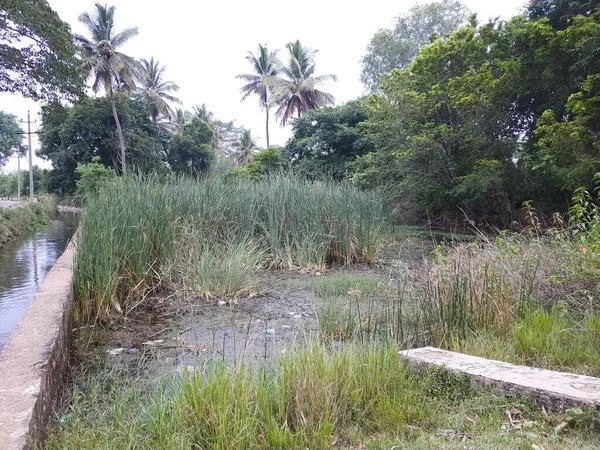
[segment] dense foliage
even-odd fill
[[[348,172],[347,164],[356,158],[374,150],[373,140],[361,130],[360,124],[368,119],[367,111],[360,101],[353,101],[336,108],[328,108],[311,111],[293,122],[293,137],[286,143],[286,149],[295,169],[308,177],[317,178],[343,179]]]
[[[394,70],[383,77],[379,91],[364,102],[370,118],[363,125],[374,142],[376,150],[358,158],[354,164],[353,178],[364,187],[385,187],[398,207],[412,215],[457,216],[463,211],[472,219],[510,223],[523,201],[532,200],[544,211],[565,210],[575,187],[591,185],[593,175],[600,170],[598,151],[600,105],[600,13],[580,8],[560,9],[570,15],[566,27],[553,26],[554,14],[564,2],[557,1],[555,7],[546,8],[551,16],[538,18],[540,2],[532,2],[531,17],[518,16],[507,22],[471,23],[444,39],[438,39],[423,49],[406,70]]]
[[[42,111],[42,132],[40,136],[41,146],[40,155],[52,161],[53,169],[50,174],[49,187],[50,192],[61,194],[71,194],[75,192],[78,176],[76,169],[78,165],[91,162],[96,155],[105,166],[119,170],[119,140],[112,111],[111,99],[107,97],[82,99],[71,107],[66,107],[56,103],[45,106]],[[144,101],[129,98],[125,96],[116,96],[116,105],[128,142],[128,156],[130,165],[141,172],[163,171],[166,148],[169,136],[153,124],[147,113],[147,106]]]
[[[75,51],[69,26],[60,19],[45,0],[3,0],[0,10],[0,92],[18,93],[33,100],[55,100],[61,98],[73,99],[81,94],[82,82],[75,57]]]
[[[0,168],[5,164],[8,159],[14,152],[18,152],[22,150],[23,133],[17,121],[15,116],[4,112],[5,111],[0,111]]]

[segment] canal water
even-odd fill
[[[14,330],[23,317],[26,310],[45,277],[62,253],[77,227],[77,218],[75,214],[69,213],[63,213],[35,232],[24,234],[0,250],[0,351],[4,348]]]

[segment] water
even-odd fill
[[[54,219],[34,233],[27,233],[19,237],[14,241],[0,250],[0,351],[3,349],[17,325],[22,318],[28,306],[47,274],[65,249],[77,226],[76,216],[72,214],[61,214],[58,218]]]

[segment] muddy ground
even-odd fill
[[[159,376],[177,371],[207,359],[220,359],[235,363],[263,362],[297,344],[319,335],[318,316],[319,298],[315,295],[314,286],[318,278],[331,276],[341,271],[376,277],[386,284],[399,277],[414,277],[424,270],[428,256],[438,241],[429,237],[414,237],[382,245],[373,264],[325,269],[321,271],[295,270],[266,271],[255,273],[250,280],[255,296],[237,299],[233,304],[185,299],[174,294],[165,294],[150,301],[148,307],[126,318],[118,317],[110,325],[95,329],[75,330],[79,363],[87,366],[109,364],[138,371],[141,366],[152,367],[152,372]]]

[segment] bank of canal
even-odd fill
[[[62,213],[34,232],[21,235],[5,247],[0,249],[0,351],[3,349],[25,312],[29,304],[48,273],[65,249],[77,226],[77,215],[70,213]]]

